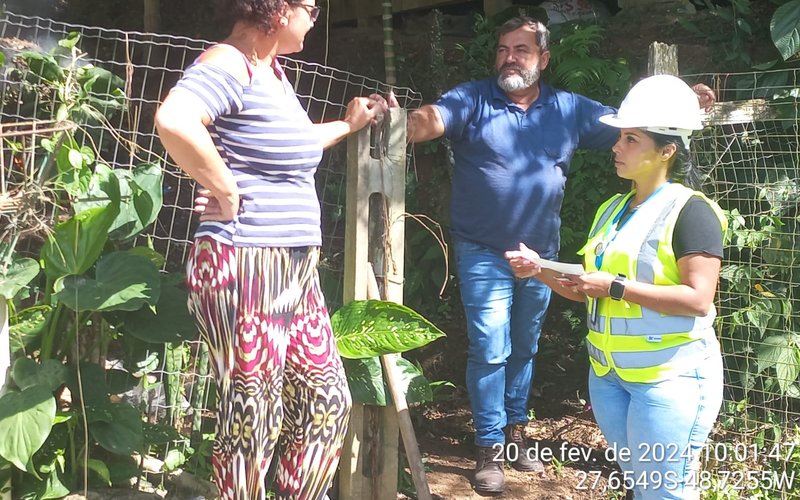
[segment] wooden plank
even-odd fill
[[[405,109],[390,109],[387,154],[378,160],[370,156],[370,127],[348,138],[346,202],[344,302],[366,299],[369,280],[369,263],[378,255],[382,263],[380,274],[386,299],[401,303],[403,297],[404,225],[402,216],[405,210],[405,170],[406,120]],[[399,444],[399,427],[396,407],[374,407],[355,403],[342,451],[339,475],[339,498],[366,500],[395,500],[397,495],[397,480]],[[375,232],[379,232],[386,241],[377,249],[374,235],[370,239],[371,221]]]
[[[709,111],[704,119],[705,125],[725,125],[756,122],[775,118],[776,113],[769,108],[766,100],[762,99],[751,99],[749,100],[716,102],[711,111]]]
[[[650,44],[648,54],[648,75],[678,75],[678,69],[677,46],[654,41]]]

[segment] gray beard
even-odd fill
[[[504,92],[514,92],[527,89],[533,86],[538,80],[540,76],[540,71],[538,67],[535,67],[530,70],[523,69],[518,66],[511,66],[519,71],[519,73],[506,76],[498,75],[497,80],[498,85]],[[505,68],[501,67],[501,71]]]

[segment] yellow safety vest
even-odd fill
[[[706,315],[702,317],[667,315],[624,300],[618,301],[606,297],[598,299],[588,298],[588,328],[587,344],[591,364],[596,374],[602,376],[614,370],[621,379],[631,382],[650,383],[666,379],[698,366],[719,347],[713,328],[716,311],[713,305]],[[597,271],[596,256],[602,254],[601,270],[615,275],[623,274],[630,280],[659,285],[681,284],[677,261],[671,244],[676,221],[681,210],[692,196],[701,196],[710,205],[718,217],[724,232],[728,222],[719,206],[700,193],[675,183],[667,183],[636,210],[617,232],[617,221],[634,193],[613,196],[598,209],[586,245],[578,253],[583,255],[586,272]]]

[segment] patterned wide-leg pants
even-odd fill
[[[234,247],[201,236],[196,241],[187,264],[187,278],[190,290],[189,307],[209,348],[218,390],[217,428],[212,460],[215,480],[223,500],[253,500],[266,498],[265,478],[278,443],[280,450],[273,489],[279,498],[311,500],[324,498],[336,470],[349,417],[351,399],[341,360],[336,349],[328,314],[320,288],[317,270],[318,249],[264,248]]]

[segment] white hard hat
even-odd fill
[[[616,128],[641,128],[655,133],[682,137],[687,149],[692,131],[702,129],[702,116],[697,95],[687,84],[677,77],[669,75],[657,75],[643,79],[631,88],[616,114],[599,117],[601,122]]]

